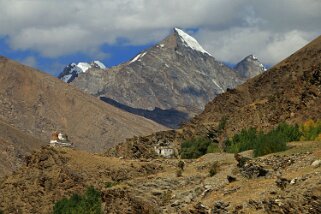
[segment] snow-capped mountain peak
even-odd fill
[[[201,52],[202,53],[207,54],[211,56],[211,54],[206,51],[198,42],[195,38],[186,33],[182,30],[178,28],[174,28],[174,30],[178,35],[181,41],[185,46],[197,51]]]
[[[86,72],[90,67],[91,69],[91,65],[88,63],[84,62],[80,62],[74,67],[80,68],[82,72]]]
[[[91,68],[106,69],[106,67],[102,62],[98,61],[94,61],[90,63],[84,62],[74,63],[70,63],[69,65],[64,68],[63,72],[58,75],[58,78],[62,80],[67,83],[69,83],[73,81],[80,73],[84,73]]]
[[[267,69],[258,59],[255,55],[250,55],[245,58],[245,59],[249,61],[250,60],[258,62],[256,64],[260,67],[262,71],[267,71]]]
[[[252,55],[250,55],[246,57],[235,66],[235,70],[237,70],[242,77],[249,78],[253,77],[266,71],[267,69],[259,60],[256,56]]]

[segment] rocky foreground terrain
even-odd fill
[[[0,184],[0,209],[7,213],[47,213],[51,211],[54,203],[63,197],[70,196],[74,193],[82,193],[87,187],[92,185],[101,192],[104,213],[130,214],[135,213],[255,213],[321,213],[321,185],[320,181],[321,171],[321,161],[315,161],[321,159],[321,142],[293,142],[289,144],[290,149],[284,152],[252,159],[250,151],[237,155],[222,153],[213,153],[194,160],[185,160],[185,167],[181,176],[177,177],[178,159],[125,159],[106,157],[66,148],[56,149],[45,147],[35,152],[27,158],[23,167],[12,175],[1,179]],[[215,171],[211,176],[209,172],[214,162],[216,166]]]

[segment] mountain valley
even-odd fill
[[[321,212],[321,119],[321,36],[268,70],[252,54],[245,58],[232,69],[219,62],[192,37],[176,27],[175,32],[153,47],[140,53],[129,62],[109,68],[97,61],[90,63],[72,63],[64,70],[59,79],[3,57],[0,58],[0,213],[84,213],[147,214],[157,213],[172,214],[269,213],[309,213],[316,214]],[[74,146],[70,148],[61,145],[49,146],[50,134],[56,131],[65,132]],[[243,147],[243,142],[250,142],[257,137],[258,144],[236,150],[228,150],[235,146]],[[266,146],[267,142],[274,145],[284,143],[284,148],[279,150]],[[258,147],[268,149],[263,155],[255,155]],[[96,212],[87,207],[97,203]],[[313,139],[306,138],[306,133],[313,134]],[[254,130],[255,134],[247,134]]]

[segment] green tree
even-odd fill
[[[77,194],[73,194],[69,199],[65,198],[61,199],[60,201],[56,202],[53,208],[53,213],[56,214],[100,214],[102,213],[101,206],[101,193],[98,191],[93,187],[89,187],[83,196],[81,196]]]
[[[181,144],[181,148],[180,152],[181,158],[188,159],[197,158],[207,153],[208,148],[209,146],[212,142],[209,140],[205,138],[197,138],[190,140],[186,141]]]

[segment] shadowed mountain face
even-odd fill
[[[154,121],[158,123],[159,124],[166,126],[166,127],[177,128],[176,126],[173,126],[173,124],[178,124],[182,121],[186,121],[189,118],[187,113],[176,111],[178,110],[172,109],[163,110],[156,107],[154,110],[148,110],[136,108],[133,108],[123,104],[119,103],[116,101],[112,99],[105,97],[100,97],[101,100],[111,105],[133,114],[139,115]]]
[[[189,125],[196,125],[213,123],[217,123],[224,117],[228,118],[227,129],[230,135],[239,131],[244,128],[254,127],[265,130],[271,128],[281,122],[301,122],[309,118],[316,119],[321,119],[321,37],[318,38],[266,72],[249,80],[244,84],[233,90],[228,90],[227,92],[220,95],[207,105],[204,112],[194,118]]]
[[[126,112],[105,103],[96,98],[84,93],[72,86],[64,83],[56,78],[17,63],[2,57],[1,56],[0,61],[0,120],[7,124],[27,134],[43,141],[48,142],[53,131],[62,131],[69,135],[70,140],[79,148],[91,151],[102,151],[106,148],[123,141],[127,138],[136,135],[147,134],[159,130],[163,130],[164,127],[144,118]],[[20,144],[24,144],[22,140]]]
[[[153,47],[139,54],[129,62],[111,68],[107,70],[97,69],[89,69],[86,73],[81,73],[71,84],[79,88],[88,93],[98,97],[106,97],[124,106],[148,112],[147,117],[163,124],[169,127],[176,127],[183,122],[202,111],[206,103],[228,88],[233,88],[244,81],[237,73],[218,61],[201,47],[196,40],[179,29],[175,29],[173,34],[169,36]],[[169,120],[166,118],[167,114],[159,114],[170,111],[173,119]],[[137,114],[146,116],[145,112],[129,111]]]

